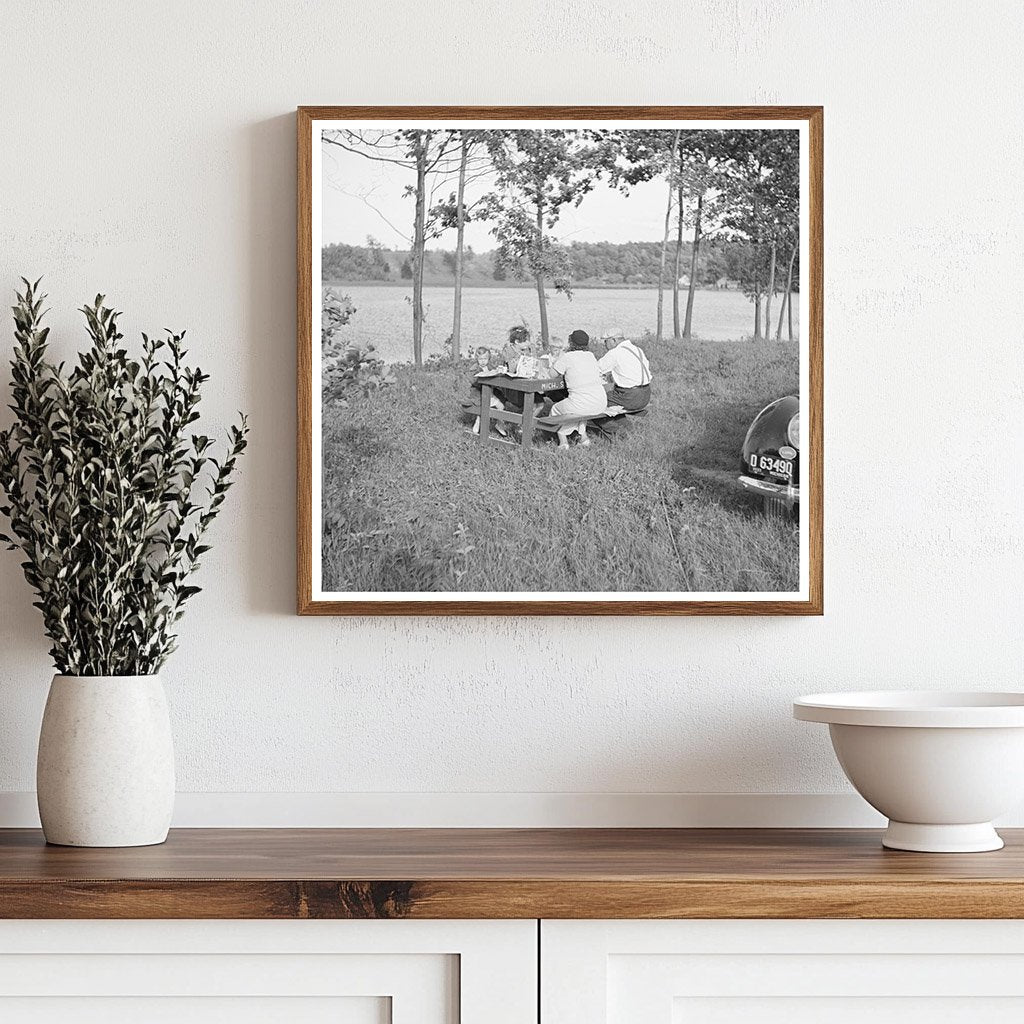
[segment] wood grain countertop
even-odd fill
[[[1024,830],[1004,830],[1005,850],[992,853],[943,855],[884,851],[878,830],[829,829],[176,829],[164,845],[129,849],[87,849],[47,846],[38,830],[0,829],[0,918],[265,918],[448,918],[1024,918]]]

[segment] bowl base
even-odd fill
[[[882,845],[890,849],[920,852],[951,853],[970,853],[996,851],[1003,848],[1004,842],[990,823],[962,824],[928,824],[906,823],[891,820],[882,837]]]

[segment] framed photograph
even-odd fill
[[[816,107],[304,107],[298,109],[298,610],[301,614],[364,615],[822,614],[822,108]]]

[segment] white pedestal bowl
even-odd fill
[[[1024,693],[996,692],[878,691],[807,695],[794,702],[795,719],[828,724],[833,747],[846,776],[864,799],[890,820],[882,839],[883,846],[894,849],[946,853],[993,851],[1004,846],[991,821],[1024,800]]]

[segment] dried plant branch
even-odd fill
[[[143,334],[141,360],[133,360],[120,342],[117,311],[104,305],[103,295],[82,310],[91,342],[70,371],[49,362],[40,283],[24,281],[24,292],[17,294],[12,382],[14,425],[0,434],[0,484],[8,500],[0,510],[9,521],[9,532],[0,533],[0,540],[26,556],[21,568],[36,594],[57,671],[73,675],[138,675],[156,673],[176,646],[175,628],[187,601],[201,589],[188,583],[209,547],[202,540],[222,505],[247,442],[246,417],[230,428],[226,454],[219,460],[211,456],[212,439],[191,433],[207,374],[185,366],[184,332],[155,340]]]

